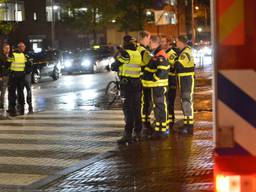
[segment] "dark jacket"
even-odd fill
[[[9,72],[10,65],[11,63],[7,61],[8,59],[8,57],[2,53],[0,55],[0,77],[7,76],[8,76]]]
[[[170,67],[168,62],[166,53],[159,47],[153,52],[153,56],[154,55],[147,66],[145,67],[144,72],[142,79],[142,83],[144,87],[158,87],[167,86],[168,84],[168,75]]]

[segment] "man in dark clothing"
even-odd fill
[[[167,137],[169,133],[169,129],[167,125],[167,113],[168,115],[166,98],[168,83],[168,74],[170,67],[168,62],[166,53],[161,49],[160,44],[160,37],[152,35],[150,39],[151,39],[150,46],[153,51],[153,56],[148,65],[145,67],[142,79],[142,83],[144,87],[150,88],[152,97],[154,114],[155,116],[155,123],[154,132],[152,137],[156,139],[163,137]]]
[[[140,101],[142,88],[140,79],[142,62],[140,53],[137,49],[136,44],[136,40],[132,37],[127,34],[124,38],[123,50],[120,50],[120,54],[116,57],[116,61],[112,65],[112,70],[117,71],[120,78],[121,95],[124,99],[123,108],[125,119],[125,128],[123,137],[117,142],[120,144],[132,143],[132,135],[134,130],[136,140],[140,140],[141,130],[142,128],[140,110],[141,110],[140,105]]]
[[[0,100],[0,109],[4,109],[5,103],[5,97],[6,91],[8,84],[8,79],[10,63],[7,61],[9,56],[10,50],[10,45],[6,43],[4,43],[2,47],[2,52],[0,56],[0,89],[1,93]]]

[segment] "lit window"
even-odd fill
[[[37,19],[37,15],[36,12],[34,12],[33,17],[33,18],[36,22]]]
[[[177,24],[177,21],[176,14],[172,12],[167,12],[163,15],[165,16],[165,20],[166,20],[168,24]]]
[[[22,1],[20,1],[15,3],[13,2],[0,3],[0,20],[3,21],[15,21],[17,22],[24,21],[24,14],[25,16],[24,7],[24,2]]]
[[[146,21],[149,23],[154,23],[155,21],[155,15],[153,11],[149,10],[147,10],[146,13]]]
[[[177,4],[177,0],[167,0],[164,2],[173,6],[175,6]]]
[[[48,0],[46,2],[46,19],[48,22],[57,21],[61,20],[61,13],[64,11],[63,8],[62,4],[58,3],[59,4],[52,4],[52,1]]]

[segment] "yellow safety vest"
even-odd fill
[[[193,75],[194,73],[194,59],[192,53],[192,48],[188,46],[186,48],[185,47],[179,56],[178,59],[178,65],[176,67],[176,71],[179,77],[180,76]]]
[[[117,58],[121,63],[123,63],[119,68],[119,76],[124,77],[139,78],[141,74],[141,69],[142,61],[140,53],[136,50],[137,51],[130,50],[126,50],[129,56],[129,58],[125,58],[121,56]]]
[[[10,69],[12,71],[19,72],[23,72],[25,69],[25,64],[27,61],[26,57],[25,57],[24,53],[13,53],[14,58],[13,56],[12,61]]]
[[[168,72],[169,76],[174,76],[176,75],[175,72],[174,66],[175,62],[176,57],[177,59],[177,54],[172,48],[168,50],[167,49],[166,53],[168,57],[168,61],[170,65],[170,71],[169,74]]]
[[[152,57],[149,51],[144,47],[140,45],[137,46],[137,51],[141,54],[142,60],[142,66],[146,66],[150,61]]]

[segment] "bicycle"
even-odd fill
[[[120,87],[120,81],[118,75],[117,77],[116,75],[115,80],[109,82],[107,86],[106,87],[105,93],[105,97],[109,106],[113,104],[117,99],[121,98]]]

